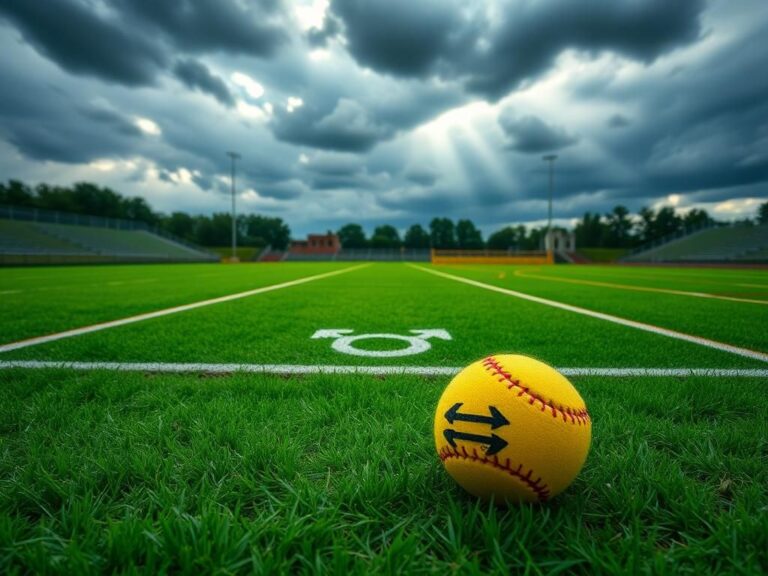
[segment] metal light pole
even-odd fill
[[[236,221],[236,197],[235,174],[235,161],[241,158],[240,154],[230,151],[226,153],[231,159],[231,184],[232,206],[232,260],[236,259],[237,240]]]
[[[549,250],[547,243],[550,240],[552,223],[552,207],[553,185],[553,169],[554,161],[558,158],[557,155],[551,154],[541,157],[544,161],[549,163],[549,188],[548,211],[548,218],[547,233],[545,237],[545,250]]]

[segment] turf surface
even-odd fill
[[[764,573],[768,568],[768,378],[574,378],[594,421],[592,450],[582,474],[563,495],[544,505],[500,508],[468,498],[443,471],[432,442],[433,409],[448,377],[325,375],[284,377],[264,374],[176,375],[137,372],[0,369],[0,573],[164,572],[499,573]],[[765,363],[456,283],[405,265],[376,264],[305,284],[2,354],[0,360],[35,360],[461,366],[490,353],[517,352],[537,356],[557,366],[765,368]],[[440,267],[444,272],[768,353],[768,307],[762,304],[633,290],[625,286],[706,293],[768,302],[768,274],[762,271],[557,266],[553,267]],[[278,264],[6,269],[0,277],[0,339],[3,343],[352,267],[346,264]],[[355,357],[333,351],[329,340],[310,338],[316,330],[333,328],[403,334],[412,329],[446,329],[453,340],[434,339],[428,352],[399,358]],[[360,348],[392,349],[392,342],[369,341]]]
[[[343,267],[338,264],[311,264],[273,265],[228,265],[214,264],[66,267],[5,269],[0,276],[0,342],[5,343],[16,340],[64,330],[253,289]]]

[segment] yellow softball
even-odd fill
[[[542,502],[558,494],[572,483],[586,461],[591,439],[591,421],[583,399],[567,378],[543,362],[522,355],[498,355],[488,357],[465,368],[448,384],[439,401],[435,415],[434,434],[437,451],[448,473],[468,492],[481,498],[512,502]]]

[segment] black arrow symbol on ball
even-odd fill
[[[502,414],[498,409],[493,406],[489,406],[490,416],[477,415],[473,414],[459,413],[459,410],[464,403],[455,403],[445,414],[446,419],[451,425],[456,421],[460,421],[473,422],[485,424],[490,424],[492,430],[511,424]]]
[[[495,434],[488,436],[459,432],[452,429],[445,429],[444,434],[445,438],[452,447],[456,448],[456,440],[464,440],[489,445],[485,454],[489,456],[497,453],[509,444],[508,442]]]

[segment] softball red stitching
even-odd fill
[[[522,469],[522,463],[517,468],[511,467],[509,457],[502,463],[496,454],[492,458],[478,455],[477,449],[473,449],[471,454],[463,447],[454,449],[446,445],[440,450],[439,455],[443,463],[447,460],[455,458],[465,460],[471,460],[477,463],[486,464],[503,471],[516,478],[522,482],[535,493],[538,501],[543,502],[547,500],[550,494],[550,488],[539,478],[533,481],[531,478],[533,471],[529,469],[525,475]]]
[[[590,423],[590,418],[586,409],[574,409],[569,407],[555,406],[551,400],[547,401],[540,396],[534,393],[529,391],[530,389],[522,385],[519,379],[513,379],[510,373],[504,371],[501,363],[491,356],[483,360],[483,366],[494,376],[499,376],[498,381],[507,383],[508,390],[518,389],[517,397],[526,396],[530,405],[540,402],[542,411],[551,410],[553,417],[562,416],[564,422],[569,422],[581,425]]]

